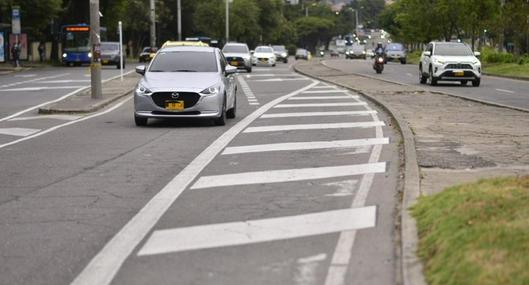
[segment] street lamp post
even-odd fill
[[[182,39],[182,32],[181,9],[181,0],[178,0],[177,3],[177,12],[178,30],[178,40],[181,41]]]
[[[225,0],[226,4],[226,17],[225,15],[226,21],[225,32],[226,44],[229,40],[229,0]]]
[[[151,47],[155,47],[156,45],[156,26],[155,19],[156,21],[155,6],[155,0],[150,0],[150,19],[151,23],[150,28],[150,43]]]
[[[99,0],[90,0],[90,41],[92,46],[91,49],[91,55],[92,55],[90,68],[91,76],[91,99],[98,99],[102,98],[101,66],[100,57],[100,19],[99,4]]]

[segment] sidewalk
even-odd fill
[[[529,128],[529,115],[524,112],[491,106],[441,94],[435,94],[410,86],[404,86],[369,78],[357,76],[323,66],[317,61],[295,65],[297,71],[324,81],[328,81],[353,90],[365,95],[378,103],[393,115],[402,131],[404,141],[406,168],[403,210],[413,205],[417,196],[437,193],[449,186],[491,177],[510,175],[517,175],[529,172]],[[424,284],[421,267],[415,255],[417,239],[414,222],[408,215],[407,211],[402,211],[402,259],[404,284]],[[419,168],[419,176],[413,177],[413,165]],[[408,179],[415,179],[419,189],[413,189],[414,181]]]
[[[98,99],[92,99],[90,87],[85,88],[76,94],[74,94],[57,102],[39,108],[39,113],[44,114],[61,114],[84,113],[94,112],[103,108],[109,104],[130,94],[134,89],[140,77],[137,73],[131,73],[123,77],[123,83],[119,77],[103,83],[102,88],[102,98]]]

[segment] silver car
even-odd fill
[[[137,126],[145,126],[149,118],[211,118],[216,125],[225,125],[225,118],[234,118],[236,114],[236,90],[235,75],[237,68],[228,64],[221,51],[217,48],[207,47],[182,46],[178,47],[170,47],[160,50],[148,66],[136,66],[136,72],[143,75],[134,92],[135,122]]]
[[[252,70],[251,56],[250,51],[247,45],[243,43],[228,43],[223,47],[222,51],[227,60],[230,65],[235,66],[241,69],[245,69],[247,72],[251,72]]]

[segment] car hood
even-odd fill
[[[254,53],[254,57],[266,58],[270,57],[274,57],[276,56],[272,53],[256,53],[258,52]]]
[[[236,57],[249,58],[250,56],[249,54],[245,53],[224,53],[224,56],[227,57]]]
[[[153,92],[160,91],[183,90],[193,92],[199,92],[220,82],[220,74],[207,72],[147,72],[143,78],[142,83]]]
[[[474,56],[435,56],[435,58],[441,61],[448,63],[472,63],[478,61],[480,61]]]

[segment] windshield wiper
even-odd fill
[[[197,72],[196,70],[182,69],[178,70],[172,70],[172,72]]]

